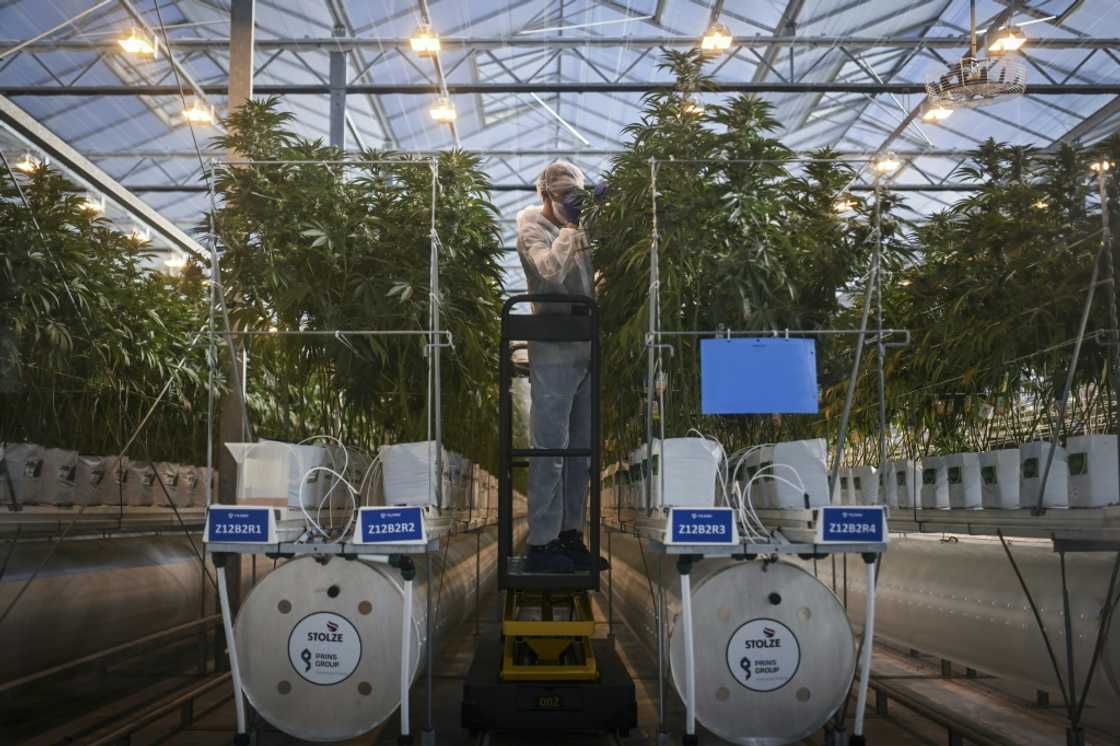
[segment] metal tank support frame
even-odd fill
[[[230,354],[234,385],[243,392],[244,382],[235,338],[257,334],[296,336],[330,335],[342,340],[347,336],[426,336],[424,354],[428,361],[427,414],[429,441],[435,440],[435,474],[442,474],[442,443],[441,350],[453,346],[451,332],[441,329],[439,257],[441,244],[436,223],[439,188],[438,158],[419,160],[314,160],[296,161],[210,160],[208,172],[220,168],[277,165],[300,165],[357,168],[373,166],[406,167],[428,167],[431,171],[429,326],[427,330],[287,330],[272,332],[234,329],[229,316],[221,276],[217,237],[211,214],[208,240],[210,252],[210,310],[208,332],[210,371],[208,386],[208,468],[213,468],[215,413],[215,381],[218,363],[217,338],[223,338]],[[224,566],[229,556],[245,554],[284,557],[307,555],[335,555],[352,559],[375,554],[390,556],[390,563],[400,571],[405,591],[405,606],[410,612],[415,565],[409,555],[438,554],[440,541],[449,532],[449,524],[429,526],[427,545],[355,545],[342,541],[326,543],[283,542],[273,545],[226,543],[211,543],[206,547],[217,567],[219,596],[233,683],[237,726],[234,742],[237,746],[250,744],[242,683],[233,634],[234,611],[231,607]],[[432,705],[432,613],[431,594],[425,594],[428,607],[424,629],[428,643],[425,656],[427,705],[421,744],[432,746],[436,743]],[[401,729],[400,744],[414,743],[409,721],[410,687],[404,685],[408,679],[409,654],[402,655]],[[429,497],[438,515],[444,504],[442,479],[429,480]],[[240,398],[245,432],[251,433],[244,396]],[[404,619],[402,637],[408,651],[410,625]],[[214,503],[210,482],[205,490],[207,507]],[[207,179],[211,205],[214,209],[213,179]],[[223,328],[218,330],[217,317],[220,312]],[[431,564],[425,564],[430,582]]]
[[[722,328],[716,331],[692,330],[663,331],[661,323],[657,178],[661,166],[686,166],[707,163],[759,163],[768,161],[729,159],[679,160],[659,160],[652,156],[649,160],[651,205],[650,273],[648,289],[649,326],[646,336],[647,368],[645,419],[647,461],[653,463],[654,411],[658,404],[660,460],[664,460],[665,416],[660,382],[665,349],[672,353],[674,348],[663,340],[667,337],[722,337],[791,334],[806,336],[853,334],[857,336],[856,350],[829,480],[830,490],[838,478],[863,349],[866,344],[876,344],[878,353],[879,427],[880,461],[885,460],[886,418],[884,359],[887,347],[907,346],[910,342],[909,330],[883,328],[881,285],[882,250],[880,177],[877,173],[874,180],[875,201],[872,262],[868,274],[869,291],[865,293],[860,329],[737,331]],[[669,735],[665,728],[665,708],[664,697],[666,629],[661,579],[657,596],[658,744],[668,744]],[[786,554],[823,554],[815,545],[744,543],[738,552],[711,552],[711,548],[689,552],[700,558],[707,556]],[[829,546],[823,553],[859,553],[867,560],[869,576],[875,578],[877,563],[886,545]],[[865,702],[871,661],[870,646],[861,643],[861,660],[860,704]],[[691,620],[691,602],[684,603],[685,594],[690,591],[689,577],[693,560],[678,564],[682,585],[682,605]],[[836,746],[848,742],[843,719],[846,702],[834,722],[829,744]],[[696,743],[694,714],[689,707],[684,744]],[[876,322],[873,339],[868,340],[871,303],[873,296],[876,301]],[[862,713],[857,713],[856,731],[852,743],[862,743]],[[652,505],[652,479],[644,482],[646,505]],[[652,535],[654,546],[673,554],[684,547],[667,547]],[[660,471],[661,494],[664,494],[664,470]],[[873,638],[873,625],[868,625],[864,634]],[[873,607],[875,595],[871,592],[868,603]],[[690,675],[690,692],[694,691],[695,683]],[[898,341],[887,341],[899,334],[903,338]],[[686,633],[691,639],[692,629],[688,624]],[[864,159],[865,167],[872,159]]]
[[[696,731],[695,700],[695,660],[693,642],[691,575],[696,565],[707,559],[732,559],[748,561],[761,557],[776,559],[781,555],[820,558],[833,554],[858,554],[864,559],[872,589],[879,558],[887,549],[887,543],[816,544],[810,537],[816,529],[805,529],[804,539],[780,542],[761,542],[744,540],[737,544],[714,547],[696,545],[666,544],[663,529],[658,528],[649,520],[641,526],[628,527],[610,522],[602,523],[609,536],[613,532],[630,534],[647,543],[654,554],[675,556],[680,585],[681,629],[685,643],[685,724],[681,739],[682,746],[695,746],[699,743]],[[650,581],[656,584],[655,615],[657,622],[658,673],[657,702],[658,717],[656,742],[661,746],[671,744],[672,736],[665,721],[665,651],[668,647],[664,585],[666,579],[660,577]],[[861,643],[857,697],[861,705],[865,703],[870,682],[871,646]],[[844,739],[830,743],[863,744],[863,719],[858,712],[850,742],[843,731],[833,734]],[[871,592],[867,599],[867,619],[863,639],[873,639],[875,594]],[[613,583],[608,575],[608,597],[613,599]],[[612,561],[611,544],[608,540],[608,561]]]

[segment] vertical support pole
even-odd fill
[[[1067,728],[1067,741],[1072,744],[1080,743],[1080,710],[1077,697],[1077,682],[1073,646],[1073,636],[1070,601],[1068,588],[1065,551],[1059,551],[1063,615],[1066,649],[1067,674],[1069,685],[1069,722]]]
[[[480,561],[481,527],[476,532],[475,593],[475,637],[480,637]]]
[[[613,571],[612,530],[608,527],[606,532],[607,536],[608,568],[607,567],[608,581],[608,639],[614,639],[613,630]]]
[[[230,27],[228,108],[231,112],[252,98],[254,66],[255,0],[232,0],[230,8]],[[218,471],[218,503],[236,504],[237,465],[223,443],[245,441],[247,428],[244,399],[241,395],[241,386],[232,386],[226,396],[221,399],[219,410],[219,441],[215,446]],[[241,595],[241,566],[239,560],[235,572],[226,578],[228,589],[227,601],[233,609],[239,608]],[[226,299],[216,297],[222,289],[216,249],[212,247],[212,273],[217,275],[218,282],[212,282],[211,306],[212,310]],[[235,374],[230,378],[236,383],[238,363],[231,356],[228,364]],[[211,346],[214,353],[213,336],[217,329],[211,314]],[[231,345],[231,352],[236,352],[237,346]],[[232,648],[233,642],[231,638],[227,643]],[[237,153],[231,153],[232,158],[238,157]]]
[[[329,145],[341,150],[345,150],[347,63],[346,59],[347,54],[341,50],[329,51],[329,75],[330,97],[329,120]],[[339,25],[334,27],[333,36],[340,37],[346,33],[343,26]]]
[[[435,732],[433,722],[433,683],[432,679],[433,671],[433,650],[436,644],[433,638],[432,609],[432,563],[430,555],[425,563],[426,607],[425,623],[426,633],[425,663],[426,667],[425,685],[426,697],[426,708],[425,725],[422,735],[422,745],[427,746],[435,746]]]
[[[855,746],[861,746],[864,742],[864,721],[873,651],[874,637],[877,559],[875,555],[865,554],[863,558],[867,571],[865,598],[866,604],[862,646],[862,656],[859,687],[851,743]]]
[[[237,729],[234,741],[236,746],[247,746],[250,742],[246,721],[246,716],[239,664],[233,630],[233,617],[227,583],[226,564],[229,555],[214,555],[223,626],[225,633],[233,687]],[[240,555],[235,555],[237,558],[238,570],[240,570]]]
[[[440,305],[441,301],[439,269],[439,239],[437,229],[438,171],[438,160],[434,158],[430,161],[431,175],[430,246],[429,301],[429,375],[432,382],[429,423],[434,426],[435,454],[435,479],[434,492],[435,503],[441,510],[444,506],[443,485],[442,413],[441,404],[441,346],[442,342]]]
[[[664,577],[663,568],[665,563],[663,555],[657,555],[658,571],[656,602],[657,642],[657,670],[658,680],[657,695],[658,713],[657,744],[660,746],[668,741],[668,733],[665,717],[665,667],[664,663],[665,653],[666,624],[664,618],[665,613],[664,592]]]
[[[1114,399],[1117,399],[1120,388],[1120,313],[1118,313],[1116,260],[1111,237],[1109,193],[1107,186],[1106,169],[1102,168],[1098,171],[1098,187],[1102,212],[1102,239],[1105,279],[1110,281],[1104,285],[1108,303],[1109,323],[1112,330],[1109,364],[1110,382]],[[1120,434],[1120,398],[1112,415],[1114,433]],[[1117,438],[1117,447],[1120,451],[1120,437]]]
[[[415,576],[415,565],[409,557],[401,557],[400,570],[404,587],[402,626],[402,653],[400,671],[400,732],[398,743],[402,746],[412,743],[410,718],[411,670],[411,640],[412,626],[413,584]],[[430,596],[431,587],[429,583],[427,596]]]
[[[657,213],[657,162],[652,156],[649,161],[650,167],[650,176],[652,227],[650,254],[650,277],[648,291],[647,383],[647,392],[645,412],[646,446],[646,461],[650,475],[644,480],[645,504],[648,510],[653,506],[652,494],[653,440],[653,409],[656,399],[656,390],[655,381],[660,341],[659,334],[659,239]]]
[[[876,171],[875,186],[875,227],[876,241],[874,249],[874,289],[876,297],[876,310],[877,322],[876,327],[879,419],[879,452],[878,473],[882,476],[887,458],[887,425],[885,387],[885,345],[883,337],[882,259],[881,208],[880,175]],[[884,496],[880,493],[878,502],[883,503]]]
[[[698,744],[695,727],[695,664],[690,571],[693,558],[685,556],[678,560],[677,566],[680,576],[681,607],[685,662],[685,707],[686,711],[685,732],[682,742],[685,746]]]

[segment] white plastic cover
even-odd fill
[[[1070,474],[1069,481],[1070,507],[1099,507],[1120,502],[1120,486],[1118,482],[1118,467],[1117,436],[1110,434],[1095,434],[1071,437],[1066,446]]]
[[[1020,498],[1022,507],[1033,507],[1037,505],[1042,484],[1042,479],[1050,449],[1050,442],[1035,441],[1023,444],[1020,448]],[[1066,449],[1058,445],[1055,451],[1051,468],[1042,500],[1042,506],[1048,508],[1069,508],[1069,468]]]
[[[971,452],[951,454],[945,457],[949,497],[950,508],[978,509],[982,507],[982,486],[979,454]]]
[[[1002,449],[979,454],[981,477],[981,504],[984,509],[1018,509],[1020,505],[1020,450],[1016,449]]]

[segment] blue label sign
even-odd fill
[[[264,507],[227,507],[211,506],[208,511],[207,532],[207,542],[245,543],[269,543],[269,520],[272,508]]]
[[[733,512],[731,508],[710,508],[700,509],[674,508],[670,510],[669,543],[678,544],[733,544],[737,543]]]
[[[402,543],[415,543],[424,541],[424,532],[422,510],[416,506],[383,508],[362,508],[359,517],[359,534],[356,541],[360,543],[379,543],[383,544]]]
[[[881,543],[885,541],[886,533],[886,519],[884,509],[880,506],[857,507],[839,506],[825,506],[820,509],[817,518],[817,543]]]

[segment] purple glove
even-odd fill
[[[583,197],[579,189],[570,192],[566,195],[562,203],[563,212],[568,222],[579,225],[582,208]]]

